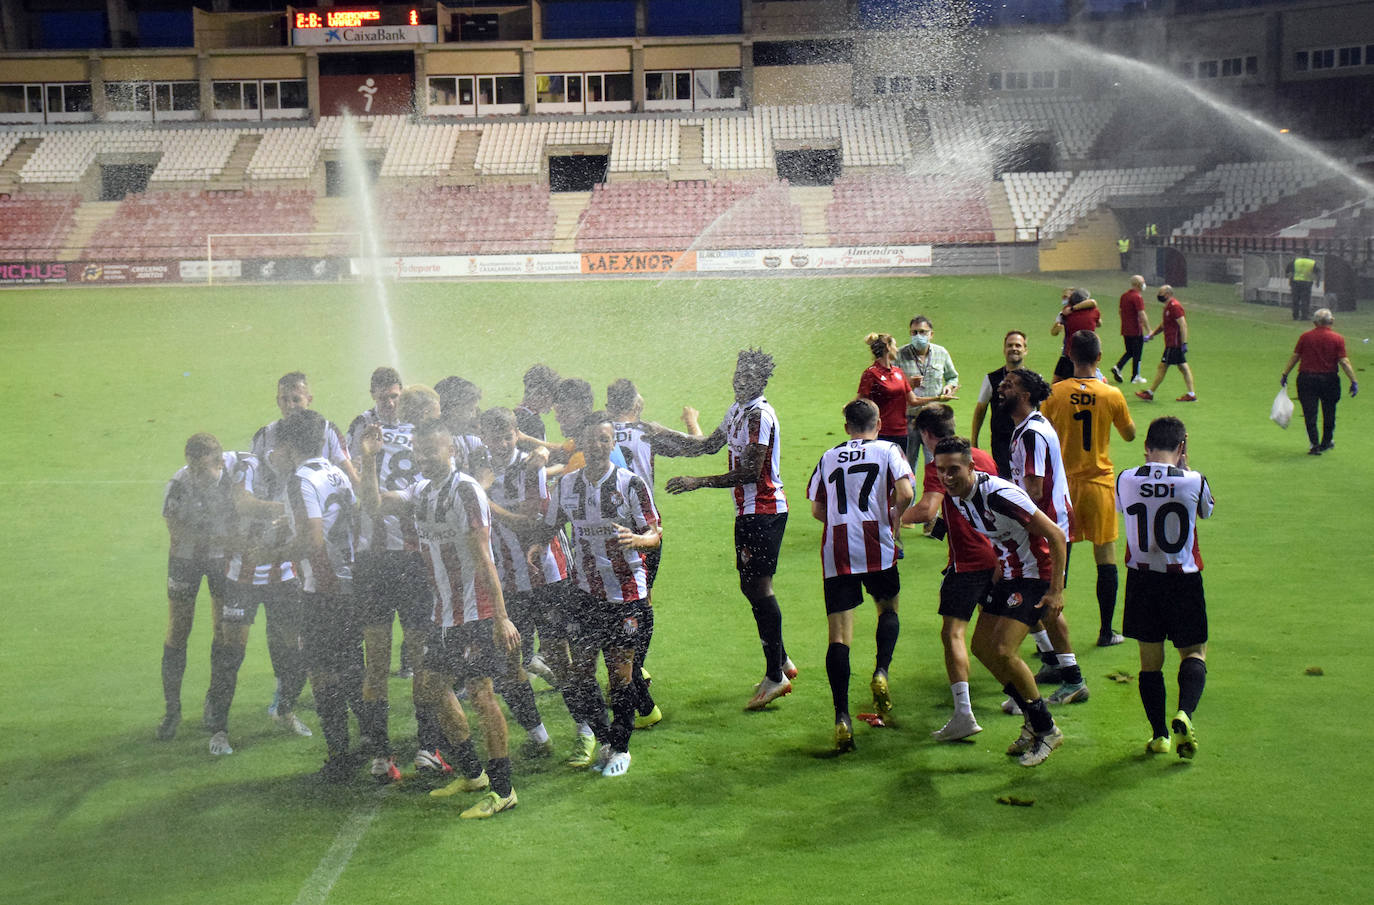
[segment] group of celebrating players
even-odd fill
[[[772,586],[789,509],[781,478],[778,419],[763,395],[775,363],[764,351],[741,350],[733,378],[735,401],[712,434],[702,435],[694,408],[683,408],[684,432],[642,420],[643,400],[629,379],[614,382],[597,412],[590,384],[536,364],[525,373],[521,405],[480,410],[481,389],[459,377],[407,387],[393,368],[377,368],[369,385],[374,407],[355,418],[346,434],[314,411],[306,374],[286,373],[276,385],[280,417],[255,433],[250,452],[227,452],[211,434],[193,434],[163,502],[171,540],[168,577],[170,617],[161,666],[166,709],[157,737],[174,738],[181,720],[181,686],[196,595],[204,577],[215,605],[210,678],[203,717],[213,755],[231,754],[227,719],[250,628],[262,604],[277,690],[269,714],[288,732],[313,735],[294,709],[308,677],[327,750],[322,778],[345,782],[363,768],[382,783],[402,778],[390,741],[387,685],[396,617],[404,630],[401,670],[412,672],[417,737],[416,773],[431,778],[435,797],[484,792],[461,816],[484,819],[515,806],[507,725],[497,694],[526,733],[522,757],[549,757],[554,750],[528,678],[535,673],[559,690],[577,730],[569,764],[615,778],[629,771],[631,733],[662,720],[644,666],[655,628],[651,597],[663,536],[653,496],[655,456],[701,456],[729,449],[725,473],[670,478],[667,493],[729,487],[734,496],[736,565],[764,649],[764,674],[745,708],[758,711],[791,692],[797,671],[783,643],[782,614]],[[1121,393],[1100,379],[1100,342],[1090,330],[1066,338],[1073,373],[1051,387],[1022,365],[1025,335],[1013,330],[996,390],[997,410],[1013,424],[1004,465],[956,435],[953,409],[936,400],[909,412],[925,453],[920,497],[907,451],[880,436],[880,405],[861,396],[843,407],[847,441],[824,453],[807,486],[812,515],[822,523],[824,598],[830,631],[825,664],[834,702],[836,749],[855,748],[848,696],[854,611],[866,589],[879,608],[871,725],[892,721],[888,673],[897,639],[901,524],[933,523],[950,545],[938,610],[955,712],[934,738],[954,742],[981,731],[970,704],[965,629],[980,606],[970,648],[1007,691],[1003,710],[1025,716],[1021,734],[1007,750],[1025,766],[1041,764],[1064,740],[1048,708],[1088,699],[1062,610],[1069,542],[1085,538],[1094,544],[1100,604],[1110,594],[1102,643],[1120,643],[1109,624],[1116,597],[1116,510],[1127,515],[1125,633],[1141,642],[1140,694],[1153,731],[1147,750],[1193,756],[1197,744],[1191,721],[1205,678],[1206,623],[1195,522],[1210,515],[1212,500],[1205,479],[1187,468],[1185,427],[1177,418],[1157,418],[1146,435],[1146,464],[1114,476],[1106,445],[1113,425],[1128,442],[1136,433]],[[1165,639],[1181,649],[1178,712],[1168,724],[1162,672]],[[1036,676],[1019,656],[1020,643],[1032,631],[1046,666]],[[487,758],[478,755],[463,701],[475,710]],[[551,410],[566,441],[547,443],[542,416]],[[355,754],[350,744],[349,711],[362,736]],[[597,658],[606,661],[607,693],[597,678]],[[1036,680],[1062,682],[1043,698]]]

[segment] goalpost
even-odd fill
[[[212,286],[214,276],[215,244],[217,240],[249,239],[272,240],[280,240],[284,242],[300,241],[299,250],[288,250],[276,256],[285,257],[321,257],[325,256],[312,248],[317,242],[344,237],[352,237],[354,248],[352,254],[358,258],[365,258],[362,233],[357,231],[342,232],[254,233],[226,233],[206,234],[206,284]],[[273,255],[263,255],[260,257],[273,257]]]

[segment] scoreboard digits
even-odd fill
[[[296,29],[315,29],[371,26],[382,25],[405,25],[418,26],[422,24],[419,10],[415,8],[387,8],[375,7],[366,9],[310,11],[295,11],[293,18],[293,24]]]

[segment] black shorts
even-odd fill
[[[737,516],[735,523],[736,566],[743,580],[749,580],[760,577],[771,577],[776,573],[778,558],[788,514],[784,512],[773,514],[754,514]]]
[[[960,573],[950,569],[945,572],[940,591],[938,614],[967,622],[971,621],[976,608],[985,603],[992,589],[994,569],[987,569]]]
[[[887,601],[897,597],[900,590],[900,578],[895,565],[887,569],[875,572],[859,573],[827,577],[823,581],[823,591],[826,611],[828,615],[852,610],[862,603],[862,591],[866,590],[875,601]]]
[[[1177,649],[1205,643],[1208,639],[1208,625],[1201,572],[1171,573],[1129,568],[1127,572],[1124,600],[1123,635],[1145,643],[1161,643],[1169,639]]]
[[[353,570],[358,616],[363,626],[391,625],[394,614],[399,615],[402,626],[408,631],[418,628],[423,629],[433,622],[434,598],[426,564],[418,551],[372,551],[358,554]]]
[[[606,601],[600,610],[602,618],[600,633],[600,646],[603,651],[616,650],[620,651],[637,650],[640,642],[639,631],[650,620],[648,600],[640,600],[626,602],[614,602]]]
[[[175,558],[169,555],[167,587],[168,598],[175,603],[194,604],[203,576],[213,600],[222,601],[227,588],[226,561],[223,557],[188,559]]]
[[[361,627],[357,620],[352,595],[346,593],[330,594],[314,592],[302,594],[302,618],[301,639],[308,669],[313,674],[343,675],[360,665],[362,636]]]
[[[1181,365],[1186,363],[1186,353],[1182,347],[1170,347],[1166,346],[1163,351],[1162,362],[1166,365]]]
[[[259,604],[266,606],[269,612],[274,614],[293,609],[300,610],[300,586],[295,580],[287,582],[273,582],[266,584],[253,584],[238,582],[229,582],[226,596],[221,609],[221,621],[225,623],[249,625],[254,623]]]
[[[422,663],[425,670],[452,677],[457,681],[465,683],[469,681],[511,675],[515,671],[512,658],[497,648],[492,636],[493,622],[490,618],[442,629],[434,625],[425,647]]]
[[[662,541],[661,536],[659,546],[642,551],[642,555],[647,573],[647,587],[652,590],[658,572],[661,559]]]
[[[1053,372],[1053,380],[1058,381],[1071,378],[1074,372],[1074,366],[1072,360],[1066,355],[1061,354],[1057,362]]]
[[[1040,601],[1049,588],[1050,583],[1046,580],[1021,578],[1017,579],[1003,579],[995,584],[984,605],[984,613],[1009,618],[1032,626],[1042,618],[1044,611],[1040,606]]]

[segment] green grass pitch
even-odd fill
[[[1233,287],[1202,285],[1184,289],[1199,403],[1130,402],[1139,429],[1164,412],[1188,421],[1191,463],[1209,475],[1219,507],[1200,531],[1212,628],[1209,683],[1196,719],[1202,747],[1192,763],[1142,754],[1148,732],[1134,684],[1113,684],[1106,673],[1139,671],[1133,643],[1097,650],[1091,556],[1074,555],[1067,601],[1093,699],[1059,711],[1067,742],[1043,767],[1023,770],[1002,753],[1020,723],[999,713],[996,683],[975,663],[971,691],[984,732],[968,744],[938,745],[928,737],[950,710],[934,607],[945,545],[908,535],[901,610],[904,625],[891,678],[898,728],[858,731],[856,754],[832,758],[817,524],[808,516],[804,486],[819,453],[842,438],[840,411],[870,359],[861,338],[872,329],[902,334],[911,315],[928,314],[964,376],[957,416],[967,429],[981,375],[999,364],[1002,333],[1015,326],[1030,334],[1030,365],[1047,374],[1058,352],[1048,332],[1062,285],[1087,283],[1104,303],[1104,357],[1119,355],[1115,306],[1120,273],[1033,277],[473,283],[391,287],[399,362],[389,362],[380,310],[362,286],[65,289],[0,293],[4,614],[0,662],[0,902],[245,903],[507,902],[786,903],[869,901],[1354,902],[1368,881],[1368,676],[1371,672],[1369,503],[1374,486],[1369,399],[1342,399],[1335,452],[1310,459],[1300,421],[1285,433],[1266,417],[1298,328],[1284,311],[1240,304]],[[485,405],[515,403],[523,368],[540,359],[603,390],[617,376],[637,380],[652,418],[672,425],[684,403],[698,407],[708,431],[728,404],[735,351],[760,344],[779,359],[768,395],[781,417],[784,480],[794,507],[776,585],[789,649],[802,671],[795,693],[759,715],[742,712],[762,662],[733,568],[727,491],[660,499],[666,539],[650,665],[666,720],[633,740],[634,767],[622,780],[515,762],[519,809],[476,825],[411,788],[321,790],[308,778],[322,760],[324,742],[278,736],[264,714],[273,686],[258,620],[230,718],[235,755],[212,759],[194,716],[208,679],[208,595],[202,593],[183,696],[188,718],[175,742],[156,743],[166,547],[159,499],[189,433],[210,429],[234,450],[275,414],[274,380],[289,369],[309,372],[318,410],[343,425],[368,405],[367,376],[377,364],[398,364],[407,382],[461,374],[485,387]],[[864,710],[875,617],[867,604],[857,618],[852,703]],[[1339,315],[1356,369],[1370,366],[1374,316]],[[413,738],[408,682],[392,681],[394,738]],[[572,729],[558,696],[544,691],[538,700],[560,750]],[[659,478],[724,470],[720,459],[659,461]],[[1113,447],[1118,469],[1141,459],[1139,442]],[[1170,401],[1183,390],[1173,371],[1158,396]],[[999,795],[1035,800],[1029,809],[999,805]],[[1171,703],[1176,696],[1173,655],[1165,668]]]

